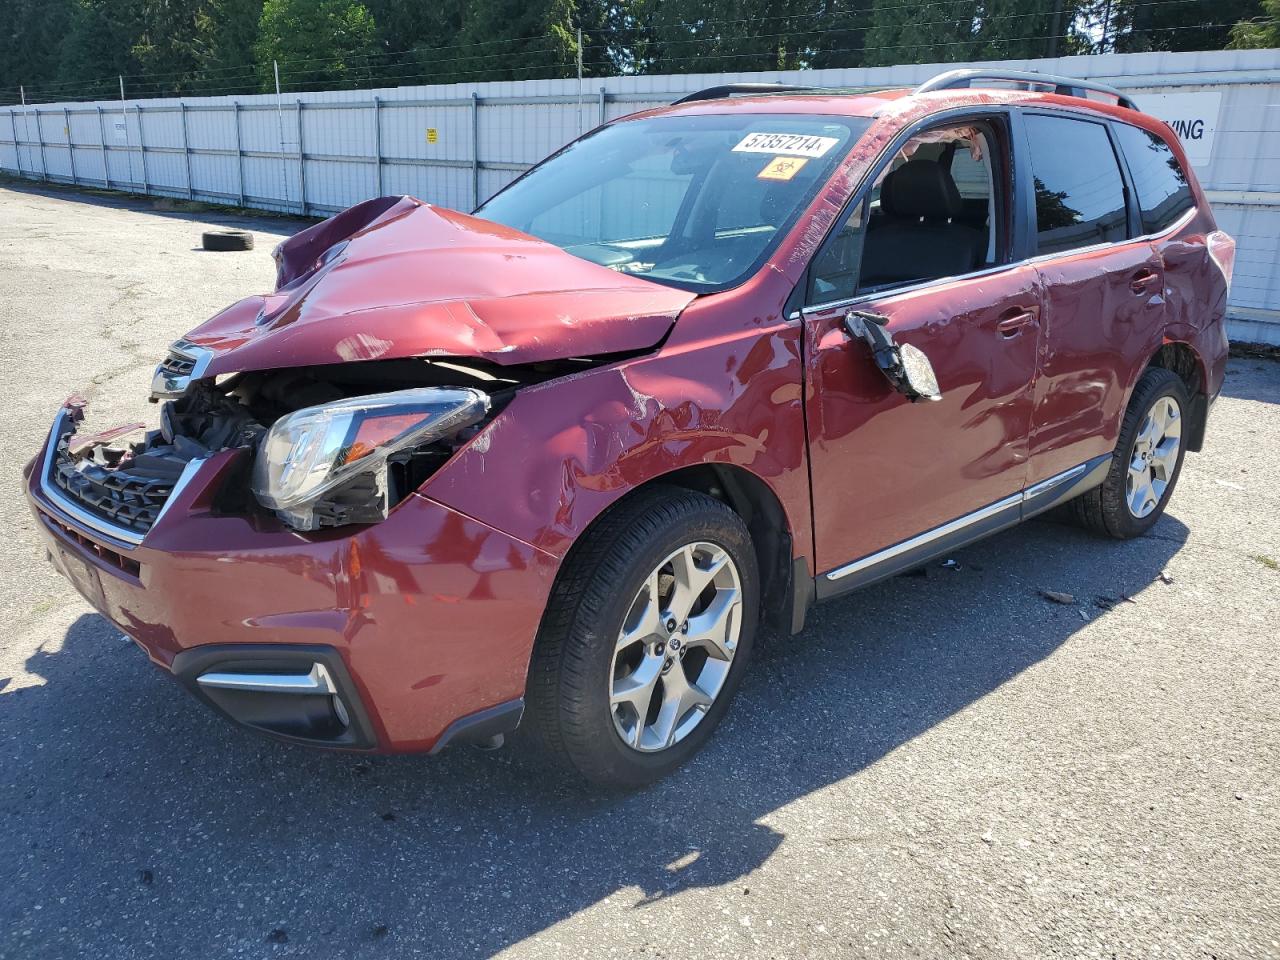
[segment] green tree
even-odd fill
[[[627,39],[619,54],[620,67],[644,73],[678,73],[793,69],[816,66],[817,51],[831,46],[835,35],[856,26],[856,15],[840,14],[840,5],[832,0],[713,0],[697,4],[683,0],[632,0],[613,18]],[[847,65],[850,59],[846,50],[844,62],[822,63],[829,66]],[[860,47],[860,33],[855,41]]]
[[[973,55],[974,59],[1009,59],[1080,54],[1089,52],[1090,38],[1076,26],[1084,0],[984,0],[974,34],[978,43]]]
[[[461,27],[466,4],[464,0],[436,0],[430,3],[417,3],[404,0],[365,0],[377,25],[377,43],[380,53],[374,72],[375,83],[388,86],[433,81],[441,78],[453,64],[439,60],[448,60],[450,54],[438,52],[453,42]]]
[[[376,53],[376,26],[373,16],[364,4],[355,0],[264,0],[259,25],[259,33],[254,49],[264,89],[272,89],[272,60],[291,61],[282,71],[281,80],[292,89],[323,89],[328,86],[346,86],[369,79],[369,58]]]
[[[0,0],[0,102],[18,101],[19,84],[40,98],[47,98],[56,89],[48,86],[56,81],[59,68],[62,38],[66,35],[73,12],[73,0]]]
[[[1223,49],[1232,39],[1233,25],[1263,13],[1259,0],[1180,0],[1176,3],[1153,3],[1142,0],[1116,0],[1110,30],[1115,39],[1111,47],[1116,52],[1185,51]]]
[[[866,0],[856,3],[846,3],[839,0],[829,0],[821,4],[810,22],[820,31],[807,40],[811,49],[808,58],[808,65],[818,69],[865,65],[864,54],[867,33],[872,24],[872,8]],[[802,36],[805,28],[801,25]]]
[[[1280,47],[1280,0],[1262,0],[1262,15],[1252,19],[1242,20],[1234,25],[1230,34],[1229,48],[1238,49],[1251,49]]]
[[[909,6],[901,0],[875,0],[872,12],[872,23],[866,38],[865,65],[879,66],[903,63],[926,63],[971,59],[979,47],[974,3],[970,0],[930,0],[917,6]]]
[[[1280,46],[1280,0],[886,0],[0,0],[0,99],[15,100],[21,83],[32,100],[115,97],[120,73],[131,96],[192,92],[224,93],[271,87],[271,59],[281,60],[283,83],[290,89],[564,77],[575,73],[578,29],[583,30],[586,75],[804,69],[1064,55],[1094,52]]]
[[[512,80],[564,77],[576,68],[576,0],[470,0],[464,7],[458,32],[438,52],[441,78],[453,81]]]
[[[76,0],[66,36],[60,48],[58,79],[74,96],[85,99],[118,96],[117,75],[138,75],[142,68],[134,53],[134,47],[144,28],[145,17],[143,0]]]
[[[930,0],[917,6],[905,4],[902,0],[877,0],[872,12],[872,25],[867,35],[866,65],[879,65],[1041,57],[1087,52],[1090,39],[1075,26],[1081,10],[1081,0]]]
[[[140,31],[130,50],[146,79],[134,85],[141,90],[155,95],[189,92],[207,55],[200,25],[210,22],[212,3],[208,0],[142,0]]]
[[[208,0],[196,23],[199,54],[199,67],[194,84],[198,89],[208,92],[222,92],[248,89],[256,72],[255,47],[264,0]]]

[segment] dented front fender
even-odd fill
[[[420,493],[555,555],[562,555],[607,507],[637,488],[685,468],[711,464],[739,467],[755,475],[771,489],[784,509],[795,556],[810,558],[812,544],[802,390],[801,327],[779,315],[738,322],[732,300],[706,300],[689,309],[690,328],[725,327],[708,314],[721,311],[734,334],[664,347],[660,353],[627,360],[522,390],[489,427],[425,484]]]

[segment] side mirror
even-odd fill
[[[876,364],[894,388],[914,402],[918,400],[939,401],[942,397],[932,365],[924,352],[909,344],[897,344],[886,328],[887,318],[869,312],[851,311],[845,316],[845,326],[850,335],[866,342],[871,349]]]

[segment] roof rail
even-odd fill
[[[957,69],[937,75],[914,89],[915,94],[947,89],[968,88],[979,85],[981,81],[996,80],[1008,81],[1029,85],[1051,86],[1055,94],[1085,98],[1087,90],[1097,91],[1116,98],[1120,106],[1135,110],[1139,109],[1131,97],[1116,88],[1095,81],[1027,71],[992,69]]]
[[[726,98],[736,95],[741,95],[798,92],[826,92],[822,88],[774,83],[733,83],[707,88],[685,96],[675,101],[673,105],[709,100]]]

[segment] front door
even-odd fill
[[[818,253],[810,269],[806,330],[807,403],[819,596],[828,595],[900,567],[929,546],[1016,521],[1026,475],[1040,311],[1039,278],[1033,265],[1009,266],[1007,129],[999,117],[923,134],[898,154]],[[879,315],[896,341],[920,348],[932,362],[943,397],[938,402],[911,401],[894,389],[875,364],[868,346],[845,331],[849,310]]]

